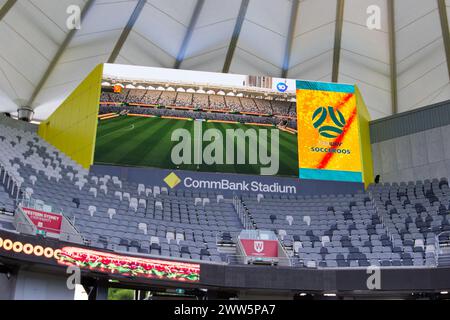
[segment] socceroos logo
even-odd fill
[[[332,139],[338,137],[343,131],[346,121],[342,113],[338,110],[330,106],[328,108],[324,107],[320,107],[313,112],[312,120],[314,128],[318,129],[320,135],[326,138]],[[334,125],[324,124],[329,115]]]

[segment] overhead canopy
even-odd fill
[[[14,111],[19,106],[31,105],[36,111],[35,118],[46,119],[98,63],[111,62],[127,64],[246,74],[264,75],[321,81],[339,81],[358,85],[373,119],[405,111],[450,98],[449,71],[445,47],[449,29],[448,22],[450,0],[394,0],[393,14],[389,16],[390,0],[271,0],[128,0],[0,0],[0,101],[10,101],[0,104],[0,111]],[[66,9],[72,5],[79,6],[83,14],[80,30],[69,30],[66,23],[70,15]],[[379,6],[381,15],[381,30],[370,30],[366,24],[368,17],[367,8],[372,5]],[[389,22],[395,22],[392,29]]]

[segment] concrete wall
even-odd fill
[[[374,175],[380,174],[382,182],[404,182],[435,178],[450,177],[450,125],[448,125],[387,140],[372,144],[372,153],[374,161]]]
[[[14,291],[16,280],[16,276],[11,274],[9,280],[6,275],[7,274],[4,274],[0,273],[0,300],[12,300],[14,296]]]
[[[73,290],[69,290],[66,285],[66,278],[63,276],[59,276],[48,274],[20,270],[17,276],[16,285],[14,296],[14,300],[74,300],[74,296],[75,292]]]

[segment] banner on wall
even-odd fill
[[[355,86],[343,84],[302,81],[296,81],[298,132],[299,178],[304,179],[326,180],[356,182],[363,182],[363,168],[361,158],[361,145],[359,131],[357,103],[355,93]]]
[[[271,240],[241,239],[242,246],[247,256],[256,257],[278,257],[278,240]]]
[[[28,217],[31,221],[39,230],[51,233],[58,234],[61,232],[62,216],[58,214],[51,213],[23,207],[21,209]]]

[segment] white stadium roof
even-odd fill
[[[374,119],[409,110],[432,103],[450,99],[449,68],[450,41],[448,20],[450,0],[197,0],[0,0],[0,111],[14,112],[18,106],[31,105],[35,110],[37,119],[45,119],[96,65],[104,62],[161,67],[270,76],[353,83],[359,86]],[[66,24],[69,17],[67,7],[78,4],[82,11],[81,29],[69,30]],[[366,8],[376,4],[381,10],[381,29],[370,30],[366,23],[369,15]]]

